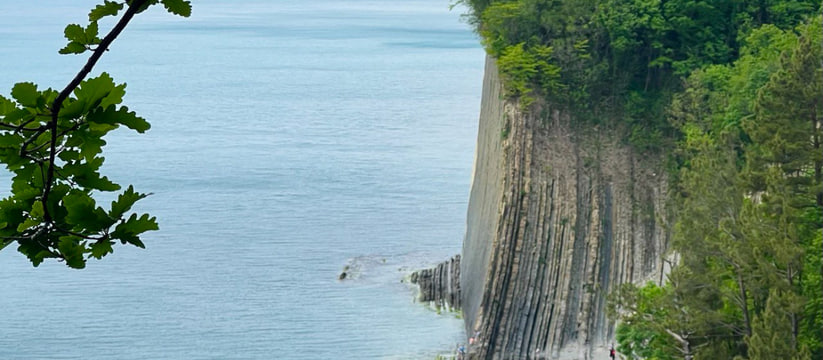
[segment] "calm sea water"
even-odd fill
[[[162,230],[146,236],[147,250],[117,246],[115,253],[79,272],[52,261],[35,268],[11,246],[0,253],[0,359],[431,359],[440,351],[449,351],[462,337],[462,321],[452,314],[439,314],[413,301],[413,291],[400,281],[409,270],[458,254],[464,232],[484,55],[473,33],[459,20],[460,10],[448,11],[448,0],[288,0],[197,0],[193,18],[182,19],[156,11],[138,16],[97,67],[128,83],[126,104],[154,124],[146,136],[120,131],[109,137],[105,173],[117,181],[154,194],[138,207],[159,217]],[[15,81],[34,81],[45,87],[63,88],[85,58],[58,56],[64,24],[82,21],[96,0],[1,1],[0,9],[0,93],[7,94]],[[340,282],[336,277],[347,263],[360,270],[353,280]],[[7,181],[2,181],[0,195],[7,195]]]

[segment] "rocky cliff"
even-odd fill
[[[574,359],[607,358],[606,351],[612,340],[614,325],[606,319],[606,295],[620,283],[659,280],[667,265],[662,260],[668,237],[663,224],[667,183],[661,161],[653,156],[641,155],[622,142],[612,129],[581,125],[575,118],[543,104],[525,113],[515,102],[505,101],[494,61],[489,59],[486,66],[474,172],[461,265],[462,302],[467,334],[479,333],[476,344],[470,348],[471,359]]]
[[[413,272],[410,277],[410,283],[418,285],[419,289],[418,301],[423,302],[429,302],[437,308],[445,308],[448,310],[461,310],[460,269],[460,255],[456,255],[447,261],[441,263],[432,268],[420,270]]]

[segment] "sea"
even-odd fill
[[[134,209],[157,217],[161,230],[145,234],[146,250],[122,245],[102,260],[90,260],[86,269],[76,271],[52,259],[35,268],[12,244],[0,252],[0,359],[431,359],[450,352],[465,338],[460,312],[441,311],[415,300],[415,289],[405,280],[412,269],[429,266],[459,253],[464,235],[482,85],[484,51],[462,15],[466,10],[445,0],[196,0],[191,18],[175,17],[158,6],[136,17],[101,60],[92,74],[107,72],[118,82],[128,83],[124,103],[153,124],[143,136],[123,128],[107,136],[103,173],[116,182],[152,194]],[[66,23],[83,23],[98,0],[0,0],[0,94],[8,96],[14,82],[33,81],[43,88],[62,89],[82,66],[87,55],[59,55]],[[8,173],[0,175],[0,197],[9,195]],[[349,277],[339,281],[339,274],[347,267]],[[101,22],[101,32],[113,24]],[[101,202],[112,194],[97,194]]]

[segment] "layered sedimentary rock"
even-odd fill
[[[581,124],[572,116],[545,105],[523,112],[517,104],[503,99],[501,86],[493,60],[487,60],[474,172],[461,265],[462,301],[467,334],[480,333],[470,351],[472,359],[587,359],[604,354],[612,340],[614,325],[606,319],[606,295],[621,283],[659,280],[665,270],[663,257],[668,237],[665,222],[666,179],[659,158],[640,154],[624,143],[613,129]]]
[[[411,283],[419,285],[419,293],[418,300],[422,302],[433,302],[436,307],[446,307],[453,310],[459,310],[461,306],[460,271],[460,255],[456,255],[450,259],[437,265],[433,268],[420,270],[413,272],[410,278]]]

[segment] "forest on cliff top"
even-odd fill
[[[527,112],[535,102],[571,114],[581,128],[603,127],[614,130],[638,151],[655,153],[668,159],[671,183],[672,238],[671,253],[677,263],[663,284],[626,285],[611,294],[611,316],[618,320],[617,349],[627,359],[823,359],[823,211],[823,152],[820,145],[823,137],[823,41],[819,1],[733,0],[462,0],[470,9],[467,18],[479,34],[488,53],[497,59],[508,97],[519,102]]]

